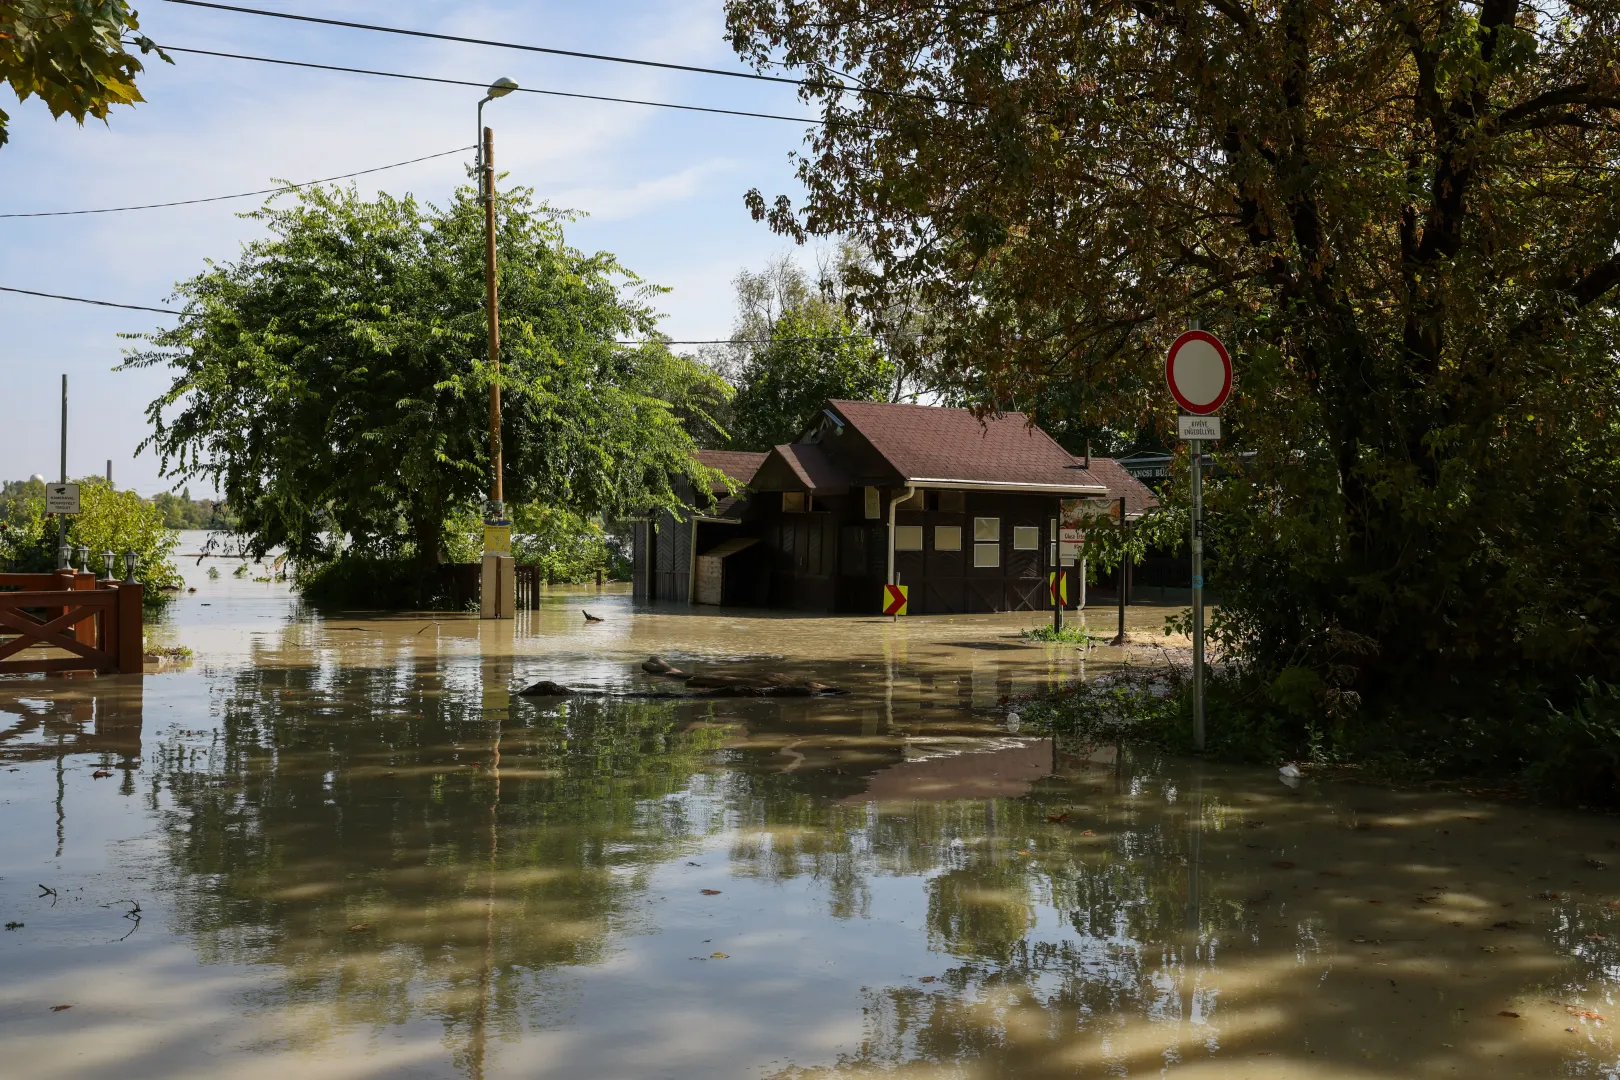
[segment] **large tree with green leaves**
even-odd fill
[[[939,319],[935,345],[947,368],[983,385],[982,404],[1069,399],[1089,424],[1168,427],[1174,411],[1159,374],[1164,347],[1195,316],[1234,346],[1240,373],[1222,447],[1232,477],[1213,492],[1219,553],[1211,569],[1225,603],[1218,628],[1230,650],[1259,674],[1304,666],[1321,677],[1326,703],[1370,695],[1392,708],[1423,688],[1466,710],[1469,693],[1538,692],[1580,670],[1620,679],[1620,505],[1620,383],[1615,370],[1620,270],[1620,4],[1537,5],[1526,0],[1088,0],[1068,4],[729,0],[730,38],[753,63],[810,70],[823,120],[799,166],[807,204],[749,195],[755,213],[786,234],[841,233],[860,241],[884,270],[873,286],[920,290]],[[1042,395],[1053,380],[1084,385],[1085,394]]]
[[[144,54],[155,52],[168,63],[172,60],[139,32],[138,14],[123,0],[0,0],[0,82],[9,84],[21,102],[37,95],[56,118],[69,115],[82,124],[87,116],[105,120],[112,105],[132,105],[143,100],[134,79],[144,67],[125,47],[132,42]],[[8,114],[0,109],[0,146],[8,140]]]
[[[485,358],[483,213],[475,195],[463,188],[445,210],[386,195],[364,201],[353,190],[303,191],[296,204],[253,212],[270,235],[246,245],[239,259],[212,267],[177,288],[184,310],[175,328],[146,335],[125,366],[171,368],[173,384],[149,409],[153,445],[172,474],[213,479],[257,551],[281,543],[300,560],[328,556],[342,540],[352,553],[435,562],[443,556],[446,521],[476,505],[490,489],[488,390],[494,375]],[[705,485],[711,475],[692,459],[687,429],[723,389],[714,375],[674,355],[655,337],[654,292],[606,254],[587,255],[566,245],[558,217],[519,188],[499,194],[498,221],[505,496],[511,502],[539,501],[589,514],[622,514],[678,505],[672,480],[685,474]]]
[[[793,258],[779,257],[758,272],[743,270],[735,280],[738,311],[731,342],[709,352],[705,360],[737,388],[724,422],[733,448],[760,450],[794,440],[817,415],[826,399],[889,400],[902,392],[900,370],[886,356],[877,335],[885,333],[882,325],[855,312],[844,287],[845,272],[855,263],[845,250],[834,266],[823,266],[815,282]]]

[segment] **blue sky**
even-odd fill
[[[350,172],[472,144],[477,90],[177,54],[174,68],[151,59],[140,85],[147,103],[113,112],[109,124],[54,121],[36,99],[17,107],[5,88],[11,142],[0,151],[0,212],[76,209],[219,195]],[[644,279],[673,288],[660,302],[666,332],[677,338],[724,337],[733,323],[732,277],[792,247],[749,218],[741,202],[747,188],[799,195],[788,154],[802,144],[805,125],[522,94],[486,106],[500,168],[550,202],[590,213],[567,231],[572,245],[613,252]],[[71,378],[69,473],[100,473],[110,457],[117,484],[150,494],[173,486],[150,453],[134,455],[147,431],[143,408],[168,385],[162,371],[114,372],[125,344],[116,335],[167,324],[167,317],[0,293],[0,479],[57,474],[60,375]],[[791,87],[300,24],[145,0],[139,6],[143,31],[159,43],[487,82],[507,75],[527,86],[806,116]],[[235,217],[256,199],[84,217],[0,220],[0,285],[163,307],[174,283],[200,271],[205,259],[230,260],[258,226]],[[721,0],[678,0],[457,4],[264,0],[249,6],[462,35],[742,70],[724,42]],[[357,179],[363,194],[386,190],[440,202],[465,176],[463,158],[448,157]]]

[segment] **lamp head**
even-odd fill
[[[136,552],[131,549],[126,549],[123,556],[126,569],[125,583],[135,583],[135,571],[137,566],[138,558]]]
[[[498,79],[488,87],[487,93],[490,100],[503,97],[518,89],[519,85],[513,80],[507,77],[503,77]]]

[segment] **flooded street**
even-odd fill
[[[1024,644],[1016,634],[1038,616],[836,619],[634,610],[625,591],[555,590],[542,609],[501,624],[461,615],[317,618],[279,586],[187,568],[199,591],[181,597],[154,636],[196,650],[193,664],[142,677],[0,681],[0,921],[0,1076],[30,1080],[233,1077],[906,1078],[1620,1077],[1610,1019],[1620,1020],[1620,831],[1611,819],[1347,784],[1282,785],[1275,772],[1060,745],[1020,732],[1004,700],[1119,663],[1117,650]],[[847,687],[848,695],[822,699],[524,698],[513,691],[539,678],[611,693],[672,689],[637,668],[652,653],[706,674],[785,672]],[[1132,621],[1152,641],[1168,609],[1142,609]],[[1091,626],[1111,632],[1113,610],[1093,609]]]

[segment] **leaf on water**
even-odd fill
[[[1030,849],[1019,849],[1016,853],[1021,856],[1027,856],[1031,854]]]
[[[98,770],[92,773],[92,778],[98,779],[103,778],[108,778],[113,775],[110,771],[104,770]]]
[[[1047,819],[1049,823],[1059,823],[1067,821],[1070,815],[1066,812],[1058,814],[1048,815]]]
[[[710,955],[710,959],[727,959],[729,958],[728,954],[721,952],[715,952]]]
[[[1557,901],[1564,898],[1561,893],[1554,891],[1545,891],[1536,895],[1538,899]]]
[[[1578,1010],[1575,1014],[1578,1018],[1593,1021],[1606,1022],[1606,1017],[1592,1010]]]
[[[370,931],[372,928],[370,924],[360,923],[348,927],[348,933],[357,933]]]
[[[702,895],[720,895],[721,891],[716,889],[705,888],[700,890]]]
[[[1506,1018],[1520,1018],[1520,1014],[1516,1012],[1508,1010],[1502,1010],[1496,1015]]]
[[[19,921],[8,921],[5,925],[5,930],[11,931],[23,928],[25,924]]]
[[[938,976],[923,976],[918,980],[922,983],[932,983],[937,981]]]
[[[1493,953],[1497,951],[1497,946],[1481,946],[1480,948],[1482,952]]]
[[[1097,835],[1092,829],[1087,829],[1082,831],[1081,835],[1090,837]]]
[[[1290,860],[1283,859],[1281,860],[1276,860],[1271,864],[1274,868],[1286,870],[1295,868],[1295,863]]]
[[[67,1010],[73,1007],[71,1004],[61,1004],[50,1007],[52,1012],[59,1012]]]

